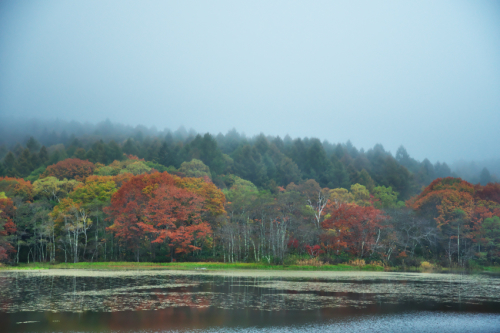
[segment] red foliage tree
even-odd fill
[[[316,245],[312,246],[308,245],[305,245],[304,247],[307,252],[310,256],[315,257],[319,256],[319,255],[324,253],[320,245]]]
[[[52,176],[57,178],[60,180],[65,179],[74,179],[78,181],[84,181],[86,177],[92,175],[94,170],[96,167],[93,163],[86,160],[82,160],[75,158],[69,158],[48,167],[44,173],[40,177],[42,178]]]
[[[137,259],[139,255],[140,242],[148,235],[154,238],[153,242],[159,243],[168,239],[171,247],[175,249],[175,253],[186,253],[199,248],[191,243],[195,240],[205,236],[211,232],[210,225],[201,221],[201,213],[211,206],[206,207],[206,200],[196,192],[197,188],[181,188],[179,178],[164,172],[162,173],[144,174],[131,177],[111,198],[111,206],[104,210],[115,222],[107,229],[115,232],[116,236],[126,242],[130,248],[136,249]]]
[[[326,219],[322,222],[322,227],[327,231],[323,237],[326,244],[328,244],[328,249],[339,251],[344,249],[352,254],[361,258],[368,254],[369,252],[374,250],[379,240],[378,236],[380,231],[383,227],[380,223],[387,218],[382,211],[370,206],[366,207],[353,204],[342,203],[330,213],[330,217]]]
[[[16,232],[16,227],[12,219],[14,214],[15,208],[13,203],[11,199],[7,198],[8,199],[0,199],[0,261],[4,261],[8,259],[8,254],[11,253],[16,252],[7,239],[7,235],[8,236]]]
[[[150,197],[150,193],[161,185],[174,185],[175,181],[174,177],[166,173],[156,173],[152,174],[144,174],[131,177],[129,180],[125,181],[117,192],[112,195],[110,207],[105,208],[104,210],[113,219],[113,224],[107,229],[116,233],[115,236],[125,242],[128,247],[136,251],[137,260],[139,260],[140,243],[144,238],[147,232],[142,223],[147,222],[144,212],[145,207]]]
[[[500,183],[490,183],[482,187],[480,184],[476,185],[476,194],[475,192],[476,198],[477,198],[484,201],[491,201],[500,204]]]
[[[145,211],[147,222],[138,224],[145,230],[158,236],[153,243],[162,243],[167,239],[170,241],[169,246],[175,248],[175,253],[187,253],[201,248],[191,244],[196,239],[203,238],[212,232],[209,223],[201,221],[201,213],[203,210],[203,199],[194,193],[187,190],[168,185],[158,187],[151,195],[150,199],[147,204]]]

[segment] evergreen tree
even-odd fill
[[[39,154],[35,152],[33,153],[31,153],[30,160],[31,165],[34,171],[35,168],[36,169],[41,166],[41,163],[39,158]]]
[[[484,186],[486,185],[492,181],[492,178],[489,171],[486,167],[484,167],[481,172],[480,175],[480,184]]]
[[[288,156],[295,162],[303,174],[304,173],[308,173],[307,159],[306,154],[306,148],[303,141],[300,138],[295,140],[291,144],[291,145]],[[291,141],[290,137],[286,136],[285,139],[288,137]],[[285,142],[287,142],[286,139]]]
[[[25,177],[29,175],[34,168],[31,162],[31,156],[30,151],[27,147],[22,153],[17,160],[17,170],[19,174],[23,177]]]
[[[122,150],[117,143],[113,140],[108,143],[108,144],[106,148],[107,162],[111,163],[116,160],[120,161],[123,160],[123,154]]]
[[[4,159],[3,163],[5,168],[6,172],[11,170],[14,169],[16,161],[16,159],[14,155],[11,151],[9,151]]]
[[[46,147],[44,146],[42,146],[38,155],[38,158],[41,165],[46,165],[49,159],[49,154]]]
[[[236,175],[246,180],[248,180],[258,186],[262,186],[267,180],[265,166],[261,162],[261,157],[255,147],[247,144],[239,148],[234,152],[232,156],[234,161],[234,167]]]
[[[27,140],[26,146],[32,154],[33,153],[38,152],[40,148],[40,144],[39,143],[35,138],[31,136],[28,141]]]
[[[161,146],[158,153],[158,163],[163,164],[161,165],[168,166],[173,164],[169,164],[170,150],[166,141],[164,141]]]
[[[96,163],[98,162],[104,164],[109,164],[105,146],[102,140],[99,140],[99,141],[95,143],[92,145],[92,149],[94,154],[94,161],[90,162]]]
[[[421,186],[426,186],[430,184],[436,177],[436,174],[433,166],[428,159],[424,159],[424,161],[422,161],[421,166],[417,174],[416,175],[416,179],[417,183]]]
[[[88,150],[85,155],[85,160],[87,160],[94,163],[96,162],[95,155],[93,150],[92,148]]]
[[[185,152],[189,159],[195,158],[199,159],[210,168],[211,171],[216,174],[220,174],[224,172],[225,168],[225,161],[220,150],[217,145],[217,143],[210,134],[207,133],[202,137],[199,135],[196,136],[192,142],[185,146]]]
[[[435,166],[434,164],[435,176],[437,178],[443,178],[452,176],[452,174],[451,170],[446,163],[442,163],[436,162]]]
[[[8,150],[5,145],[6,144],[2,144],[1,146],[0,144],[0,160],[1,160],[5,157],[8,152]]]
[[[258,152],[262,155],[264,155],[267,151],[269,149],[269,145],[267,140],[265,136],[262,134],[260,134],[256,139],[255,144],[254,144]]]
[[[358,176],[359,178],[354,182],[353,180],[353,183],[358,183],[364,186],[371,192],[373,191],[375,187],[375,183],[369,174],[365,169],[362,169]]]
[[[73,155],[74,157],[82,160],[86,160],[87,159],[86,154],[86,152],[84,148],[77,148]]]
[[[132,155],[137,156],[138,152],[138,150],[134,140],[130,138],[129,137],[123,146],[123,152],[128,155]]]
[[[419,164],[415,159],[411,158],[406,149],[402,146],[400,146],[397,151],[396,154],[395,158],[396,160],[400,165],[404,166],[414,173],[418,172],[419,168]]]

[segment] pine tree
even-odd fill
[[[34,168],[31,162],[31,156],[30,149],[26,148],[19,157],[17,161],[17,170],[19,174],[23,177],[25,177],[29,175]]]
[[[46,165],[49,159],[49,154],[46,147],[44,146],[42,146],[38,155],[38,158],[41,165]]]
[[[6,156],[3,162],[5,169],[8,170],[13,169],[15,165],[16,161],[14,154],[10,151],[9,151]]]
[[[34,137],[30,137],[27,143],[26,142],[26,146],[32,154],[33,153],[38,152],[40,148],[40,144],[39,143]]]
[[[492,180],[491,174],[490,174],[489,170],[485,167],[484,167],[480,174],[480,184],[484,186],[491,182]]]
[[[112,140],[108,144],[106,148],[107,156],[107,160],[108,164],[114,162],[112,161],[119,160],[117,161],[123,160],[123,154],[122,150],[116,142]]]

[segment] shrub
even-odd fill
[[[478,270],[482,269],[481,265],[476,261],[474,260],[468,260],[466,263],[466,268],[472,270]]]
[[[297,261],[297,265],[302,266],[316,266],[316,267],[324,265],[323,264],[323,262],[319,260],[320,259],[316,257],[314,258],[299,260]]]
[[[434,266],[433,264],[426,261],[423,261],[422,263],[421,261],[420,268],[425,271],[428,270],[433,270],[435,268],[435,264]]]
[[[310,256],[306,254],[300,255],[296,254],[292,254],[287,256],[286,256],[284,260],[284,265],[297,265],[297,262],[301,260],[308,259],[310,259]]]
[[[365,260],[361,259],[356,259],[354,260],[350,260],[348,264],[352,266],[361,267],[365,266],[366,264]]]
[[[369,265],[376,266],[386,267],[385,266],[385,264],[383,262],[379,261],[371,261]]]

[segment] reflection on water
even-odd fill
[[[500,279],[486,275],[429,274],[348,272],[216,272],[158,271],[51,271],[36,272],[0,272],[0,331],[52,331],[77,330],[88,331],[139,330],[150,331],[211,329],[218,332],[223,325],[230,332],[256,328],[276,332],[291,329],[291,325],[306,331],[315,331],[338,328],[348,331],[361,331],[366,328],[388,330],[387,324],[400,332],[399,325],[410,331],[425,331],[427,326],[435,327],[447,321],[448,330],[455,326],[454,332],[468,327],[474,331],[489,331],[492,326],[500,330]]]
[[[455,333],[466,332],[498,332],[500,323],[499,316],[480,314],[467,314],[463,315],[439,313],[421,312],[417,314],[390,315],[382,316],[368,316],[352,320],[320,324],[297,325],[293,326],[259,328],[255,327],[245,328],[237,328],[221,329],[221,327],[205,329],[204,332],[226,332],[230,333],[247,332],[264,332],[276,333],[296,331],[309,333],[340,332],[437,332],[444,333],[451,332]]]

